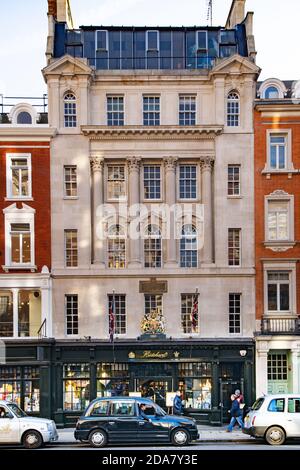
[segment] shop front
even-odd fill
[[[122,396],[134,396],[149,397],[168,412],[172,413],[172,405],[175,392],[180,389],[184,402],[185,414],[193,417],[200,423],[219,425],[228,420],[228,409],[230,405],[230,394],[237,388],[241,389],[247,404],[251,404],[254,398],[254,344],[251,339],[242,342],[216,341],[207,342],[191,340],[181,341],[166,340],[162,341],[115,341],[114,346],[106,341],[58,341],[45,339],[24,341],[20,340],[7,340],[7,363],[0,366],[0,399],[11,400],[21,406],[27,413],[54,419],[59,427],[73,426],[92,399],[99,397]]]
[[[200,423],[219,425],[228,420],[228,410],[230,406],[230,396],[238,387],[242,392],[248,405],[254,400],[254,345],[252,340],[234,343],[224,342],[207,343],[192,341],[163,341],[149,342],[143,341],[123,342],[118,340],[113,347],[106,342],[82,342],[72,345],[65,342],[57,342],[52,363],[54,376],[57,377],[54,396],[53,416],[59,426],[72,426],[91,400],[97,397],[124,396],[134,396],[149,397],[168,412],[172,412],[173,397],[176,391],[180,389],[184,402],[185,414],[192,416]],[[246,351],[244,357],[239,351]]]

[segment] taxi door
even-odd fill
[[[287,421],[286,431],[288,436],[299,437],[300,437],[300,397],[292,397],[288,399]]]
[[[9,411],[4,405],[0,406],[6,411],[0,415],[0,443],[20,443],[20,423],[18,418],[13,415],[11,411]]]

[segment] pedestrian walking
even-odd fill
[[[184,414],[183,413],[183,404],[182,402],[181,395],[180,391],[177,391],[175,397],[174,396],[173,407],[173,414],[178,415]]]
[[[243,429],[244,425],[242,419],[242,413],[241,411],[239,402],[235,394],[232,394],[230,398],[232,402],[231,405],[230,413],[231,419],[226,431],[231,433],[236,422],[239,424],[242,429]]]
[[[244,396],[238,388],[234,393],[236,396],[237,400],[238,400],[241,411],[242,417],[243,422],[246,415],[249,410],[249,408],[245,403]]]

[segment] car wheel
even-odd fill
[[[187,431],[181,428],[177,428],[179,429],[174,430],[171,437],[172,444],[176,446],[181,446],[186,445],[189,443],[190,437]]]
[[[25,433],[23,437],[23,443],[26,449],[35,449],[40,448],[43,444],[43,440],[41,434],[37,431],[33,430]]]
[[[91,446],[99,448],[105,446],[107,442],[107,437],[106,432],[100,429],[98,429],[91,432],[88,440]]]
[[[265,438],[266,442],[271,445],[281,445],[285,442],[286,438],[285,431],[280,427],[276,426],[272,426],[266,431]]]

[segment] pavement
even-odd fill
[[[227,427],[223,426],[218,427],[202,425],[197,425],[200,436],[200,441],[211,442],[250,442],[254,442],[253,438],[247,435],[243,434],[239,428],[235,427],[231,433],[226,431]],[[74,434],[74,428],[66,428],[62,429],[57,429],[59,437],[57,444],[67,444],[79,442],[80,441],[75,441]]]

